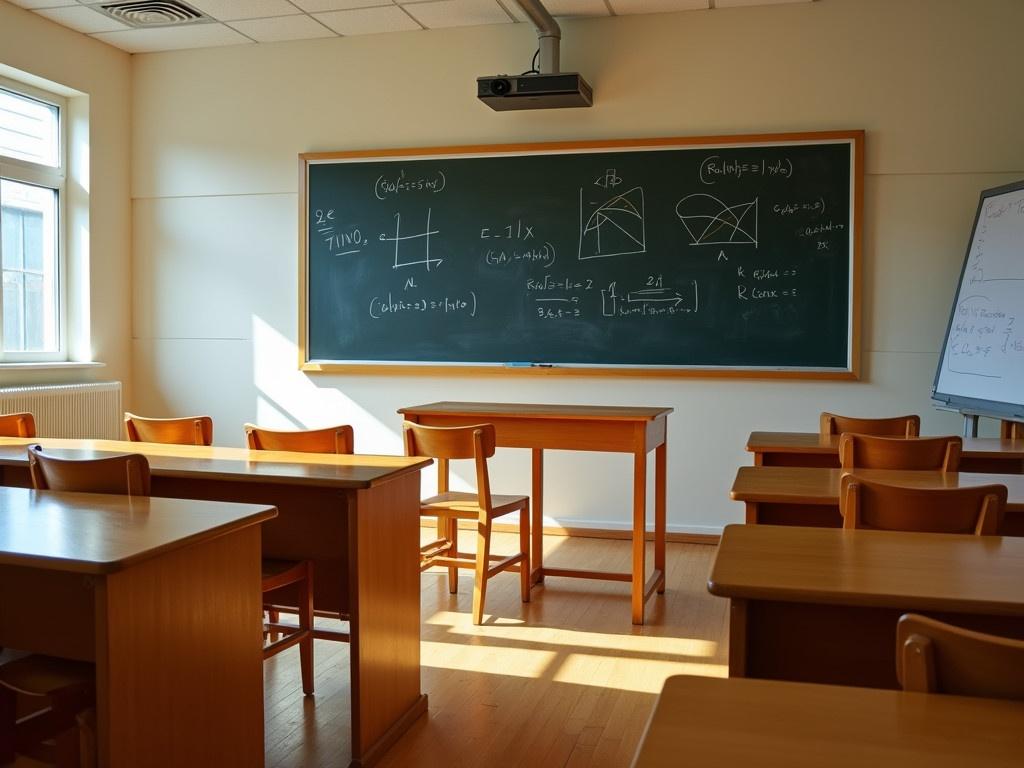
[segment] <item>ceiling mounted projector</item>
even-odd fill
[[[579,73],[559,73],[510,76],[503,75],[477,78],[478,98],[496,111],[533,109],[583,107],[593,106],[592,89]]]
[[[539,68],[520,75],[497,75],[477,78],[477,97],[496,111],[580,107],[590,107],[593,103],[593,92],[591,87],[579,73],[559,72],[560,28],[539,0],[515,0],[537,27]]]

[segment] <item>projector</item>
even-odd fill
[[[564,73],[536,74],[514,76],[500,75],[477,78],[478,98],[496,111],[579,107],[591,107],[593,102],[593,94],[590,86],[579,73]]]

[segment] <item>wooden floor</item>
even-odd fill
[[[705,587],[715,547],[689,544],[667,545],[667,593],[650,601],[647,626],[632,627],[627,583],[554,578],[534,589],[530,605],[520,603],[517,574],[501,574],[491,581],[484,626],[474,627],[470,620],[472,573],[461,571],[458,595],[449,595],[444,572],[422,574],[422,688],[429,696],[429,712],[386,754],[380,765],[389,768],[455,768],[475,766],[628,766],[664,678],[682,673],[725,677],[727,673],[727,601],[710,596]],[[268,768],[346,766],[349,755],[347,665],[348,645],[316,641],[316,696],[304,700],[299,683],[297,648],[266,661],[266,764]],[[549,536],[544,539],[546,565],[627,571],[630,559],[629,541]],[[492,552],[514,552],[514,535],[497,534]],[[474,537],[466,534],[465,548],[472,551]],[[424,529],[425,541],[434,532]]]

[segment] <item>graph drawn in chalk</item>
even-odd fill
[[[379,238],[380,242],[394,242],[394,260],[393,269],[410,266],[425,265],[428,272],[442,263],[443,259],[430,257],[430,237],[439,233],[439,230],[430,229],[431,208],[427,208],[425,231],[410,235],[402,235],[401,213],[394,213],[395,223],[394,235],[390,236],[386,233],[380,233]],[[412,244],[422,246],[422,253],[418,252],[411,256],[402,256],[402,243],[406,243],[406,252]],[[415,258],[421,254],[423,258]]]
[[[676,213],[690,237],[692,245],[713,245],[736,244],[758,245],[758,199],[730,206],[715,196],[703,193],[694,193],[683,198],[677,203]]]
[[[580,193],[580,217],[579,260],[608,257],[646,252],[646,233],[643,189],[639,186],[617,194],[603,202],[584,204],[582,187]]]

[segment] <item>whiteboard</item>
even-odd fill
[[[1024,181],[982,192],[946,334],[933,388],[933,401],[963,411],[1005,418],[1024,418]]]

